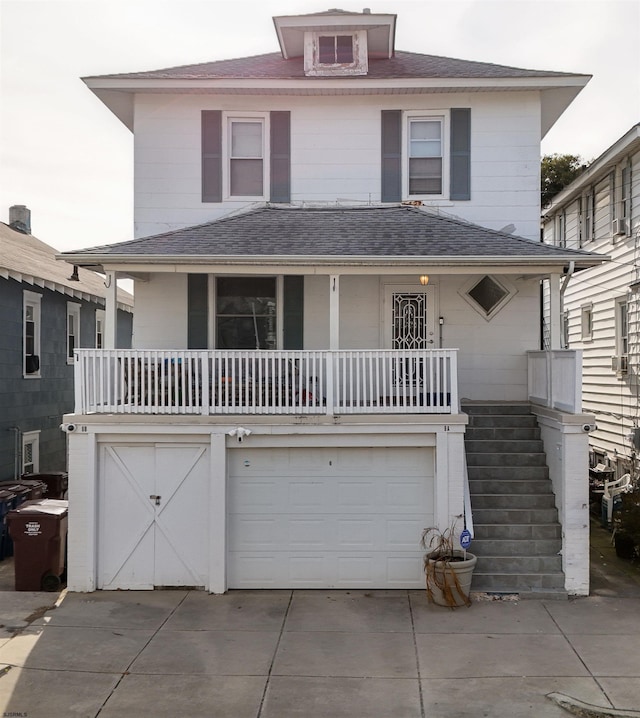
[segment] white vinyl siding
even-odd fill
[[[451,107],[469,107],[471,111],[471,199],[454,203],[445,198],[449,190],[446,176],[443,183],[444,195],[422,199],[429,206],[442,206],[444,210],[461,218],[497,230],[510,223],[516,224],[516,234],[532,239],[539,239],[539,93],[512,93],[432,94],[419,96],[350,97],[348,104],[343,97],[322,96],[321,101],[311,102],[309,97],[269,97],[148,94],[135,97],[135,228],[139,237],[214,220],[251,204],[256,198],[231,197],[225,184],[221,203],[202,203],[201,163],[201,123],[203,110],[223,110],[223,130],[226,135],[228,118],[247,119],[263,118],[265,122],[265,138],[269,137],[267,109],[291,111],[291,203],[324,202],[366,203],[380,201],[381,179],[380,135],[381,109],[396,110],[418,117],[446,117]],[[448,162],[445,145],[445,174]]]

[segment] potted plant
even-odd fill
[[[471,604],[470,595],[470,590],[473,571],[477,562],[476,556],[458,547],[459,543],[456,531],[456,521],[443,530],[437,527],[428,527],[423,530],[421,544],[426,551],[424,558],[424,569],[426,581],[426,589],[428,600],[438,605],[453,608]]]

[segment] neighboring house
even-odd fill
[[[585,75],[527,70],[394,50],[395,15],[335,11],[274,19],[281,52],[150,72],[85,78],[86,85],[134,132],[136,237],[133,241],[63,254],[67,262],[135,280],[134,350],[79,351],[78,396],[69,447],[73,511],[70,517],[69,587],[82,591],[179,585],[223,592],[228,588],[325,587],[419,588],[423,583],[419,537],[425,526],[465,522],[475,532],[474,551],[482,555],[473,586],[492,590],[588,592],[587,438],[576,389],[579,366],[575,352],[539,352],[540,278],[550,277],[553,301],[559,306],[561,277],[567,269],[597,266],[602,259],[586,251],[546,246],[539,241],[540,139],[589,79]],[[475,439],[465,435],[471,413]],[[556,322],[553,348],[559,349],[560,333]]]
[[[61,418],[74,407],[74,349],[101,346],[105,321],[105,295],[104,278],[91,271],[71,267],[56,260],[56,250],[31,235],[30,211],[23,205],[10,207],[9,225],[0,222],[0,434],[0,480],[14,479],[25,473],[66,470],[67,464],[66,436],[60,431]],[[131,347],[133,297],[122,291],[118,312],[118,347]]]
[[[635,479],[639,477],[640,425],[640,254],[640,124],[637,124],[613,144],[575,180],[553,199],[552,203],[543,213],[543,234],[545,243],[568,248],[592,250],[609,255],[613,261],[572,276],[565,291],[562,312],[564,345],[583,352],[583,407],[595,416],[597,427],[590,436],[592,466],[601,462],[614,468],[618,476],[630,471]]]

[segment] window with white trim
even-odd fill
[[[556,228],[555,245],[559,247],[566,248],[566,215],[563,209],[556,217]]]
[[[67,304],[67,363],[71,365],[74,361],[74,350],[79,347],[80,337],[80,305],[69,301]]]
[[[23,291],[23,373],[24,377],[35,378],[40,378],[40,346],[41,324],[41,303],[42,295],[28,291]]]
[[[444,194],[445,178],[444,158],[445,154],[445,120],[444,116],[422,117],[409,117],[407,119],[407,129],[408,165],[406,170],[407,176],[407,195],[411,197],[440,197]]]
[[[95,348],[100,349],[104,348],[104,334],[105,314],[105,310],[96,310],[95,323]]]
[[[581,336],[583,341],[593,339],[593,304],[589,304],[581,307]]]
[[[631,183],[631,165],[626,165],[621,169],[620,196],[620,209],[619,216],[625,223],[625,227],[629,227],[630,213]]]
[[[595,223],[594,219],[595,197],[595,190],[591,187],[584,198],[584,204],[585,208],[584,215],[584,229],[583,236],[585,242],[593,241],[595,237]]]
[[[344,31],[340,32],[321,31],[305,33],[304,46],[304,71],[307,76],[329,76],[362,75],[367,73],[368,69],[367,44],[367,32],[359,30],[349,32]]]
[[[234,118],[230,117],[227,124],[228,144],[228,193],[230,197],[249,197],[260,198],[264,197],[265,189],[265,118],[259,117]]]
[[[616,301],[616,355],[627,355],[629,346],[628,327],[628,304],[626,298],[623,298]]]
[[[39,439],[40,431],[33,431],[31,432],[26,432],[22,434],[22,452],[21,473],[39,473]]]

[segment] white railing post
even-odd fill
[[[74,351],[74,387],[75,391],[74,412],[77,414],[84,414],[84,390],[85,388],[83,378],[85,373],[84,366],[83,355],[78,354],[78,351]]]
[[[336,376],[336,362],[338,362],[338,352],[326,352],[326,413],[331,416],[335,414],[334,380],[334,376]],[[342,397],[341,403],[344,403],[344,397]],[[337,396],[340,396],[339,391]]]

